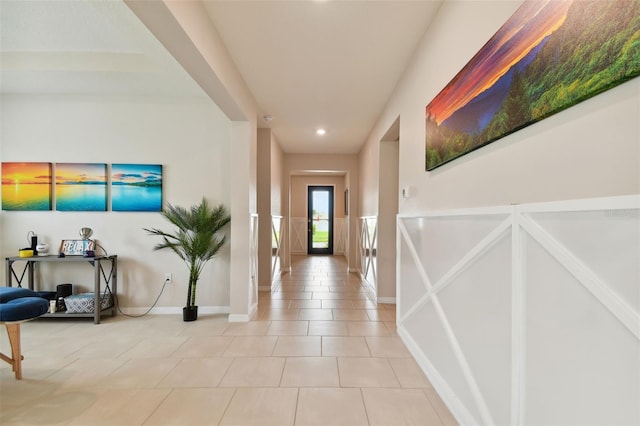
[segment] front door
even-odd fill
[[[309,186],[308,189],[308,254],[333,254],[333,231],[334,209],[334,188],[331,186]]]

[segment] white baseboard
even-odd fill
[[[257,314],[257,304],[253,305],[248,314],[230,314],[230,306],[198,306],[198,314],[229,314],[228,321],[231,322],[249,322]],[[148,314],[157,315],[182,315],[183,309],[182,307],[157,307],[150,310]],[[123,313],[129,315],[141,315],[146,313],[150,309],[147,307],[141,307],[139,308],[120,308]]]
[[[228,320],[230,323],[235,322],[249,322],[251,318],[250,318],[249,314],[229,314]]]
[[[202,307],[198,308],[199,313],[208,314],[223,314],[221,313],[228,314],[230,311],[230,306],[217,307],[211,306],[206,306]]]
[[[255,314],[256,313],[252,314],[229,314],[228,321],[229,323],[233,323],[250,322]]]
[[[251,321],[253,317],[257,314],[257,303],[256,303],[251,306],[251,307],[248,314],[229,314],[228,320],[230,323],[233,322],[247,322]]]
[[[378,303],[387,304],[396,304],[396,297],[378,297],[377,300]]]
[[[198,314],[228,314],[230,311],[230,306],[198,306]],[[183,307],[158,307],[150,309],[149,314],[158,315],[181,315],[183,311]],[[124,307],[119,308],[124,314],[131,315],[141,315],[147,312],[150,308],[146,307],[134,308]]]

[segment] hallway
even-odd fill
[[[374,424],[379,425],[450,425],[457,424],[404,346],[395,332],[395,305],[375,304],[367,297],[365,288],[357,274],[348,274],[345,258],[341,256],[292,256],[292,274],[284,274],[272,293],[260,293],[258,321],[271,321],[267,334],[277,333],[279,337],[273,356],[287,356],[280,386],[299,387],[295,424],[336,425]],[[278,352],[278,346],[282,347],[285,352]]]
[[[394,305],[375,305],[367,299],[364,288],[355,274],[347,274],[344,258],[336,256],[294,257],[293,273],[284,275],[275,291],[261,293],[257,320],[247,323],[228,323],[226,315],[202,315],[195,323],[185,323],[176,315],[151,315],[141,318],[107,318],[99,326],[83,320],[39,320],[23,324],[24,381],[14,381],[9,365],[0,367],[0,425],[59,424],[92,425],[349,425],[453,425],[455,421],[396,335]],[[1,347],[6,349],[6,338],[3,334]]]

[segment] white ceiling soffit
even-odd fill
[[[442,0],[386,1],[237,1],[203,0],[208,13],[259,106],[261,114],[273,116],[271,123],[263,122],[263,127],[270,127],[285,153],[357,153],[377,120],[440,5]],[[321,127],[326,129],[326,135],[316,136],[315,130]]]
[[[357,153],[374,125],[442,1],[438,0],[396,1],[293,1],[232,1],[202,0],[241,74],[258,103],[260,116],[270,114],[273,118],[272,123],[262,122],[262,126],[271,128],[286,153]],[[0,90],[4,93],[95,95],[205,96],[202,90],[121,0],[0,0]],[[314,130],[323,126],[328,133],[318,137]]]
[[[295,170],[290,172],[290,176],[335,176],[337,177],[342,176],[346,176],[347,172],[343,170]]]
[[[123,2],[110,0],[88,1],[52,1],[0,0],[0,81],[2,93],[35,94],[204,96],[200,88],[137,18]]]

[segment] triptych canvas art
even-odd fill
[[[2,210],[52,210],[55,202],[55,209],[59,211],[107,211],[110,192],[111,211],[124,211],[157,212],[162,210],[162,165],[152,164],[111,164],[110,180],[108,177],[108,166],[103,163],[56,163],[54,173],[54,164],[44,162],[2,162]]]

